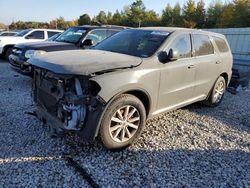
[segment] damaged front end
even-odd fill
[[[61,130],[66,130],[75,131],[82,136],[84,140],[93,140],[97,134],[99,122],[100,118],[105,106],[105,102],[97,95],[101,88],[96,82],[90,80],[90,76],[83,76],[61,75],[55,74],[51,72],[40,68],[36,68],[34,72],[33,93],[33,97],[34,101],[37,105],[37,110],[36,114],[43,122],[49,125],[51,129],[55,133]]]

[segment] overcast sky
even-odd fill
[[[20,20],[25,21],[45,21],[47,22],[60,16],[63,16],[66,20],[70,20],[77,19],[81,14],[88,13],[92,17],[98,14],[100,10],[109,11],[113,13],[117,10],[122,10],[125,5],[129,5],[134,1],[132,0],[96,0],[43,0],[39,1],[35,0],[0,0],[0,22],[6,24],[10,24],[13,20],[16,21]],[[160,14],[165,7],[169,2],[173,7],[177,1],[163,0],[144,0],[144,5],[145,3],[147,9],[152,9]],[[205,0],[206,6],[208,6],[213,0]],[[179,2],[182,6],[186,0],[179,0]]]

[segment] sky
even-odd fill
[[[60,16],[64,17],[68,21],[73,20],[79,18],[80,15],[87,13],[92,17],[98,14],[102,9],[106,12],[110,11],[113,13],[117,10],[122,10],[125,5],[129,5],[134,1],[132,0],[77,0],[38,0],[0,0],[0,22],[8,25],[13,21],[38,21],[47,22],[59,17]],[[173,6],[178,2],[182,5],[187,1],[185,0],[174,1],[168,0],[144,0],[144,5],[145,3],[147,9],[156,11],[159,15],[169,2]],[[210,4],[213,0],[204,0],[206,6]]]

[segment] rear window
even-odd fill
[[[214,40],[220,52],[228,52],[229,50],[228,46],[225,40],[221,38],[217,37],[213,37]]]
[[[208,36],[207,35],[199,34],[194,34],[193,36],[194,48],[195,56],[202,56],[212,54],[214,53],[214,48]]]

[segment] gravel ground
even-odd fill
[[[227,93],[222,104],[216,108],[208,108],[198,103],[163,115],[147,121],[147,127],[138,142],[126,150],[118,152],[112,152],[105,150],[99,142],[83,143],[75,136],[69,135],[65,138],[56,139],[49,136],[47,129],[34,117],[27,114],[33,110],[31,96],[30,98],[31,80],[14,72],[7,63],[0,63],[0,158],[0,187],[131,187],[250,187],[250,90],[241,91],[236,95]]]

